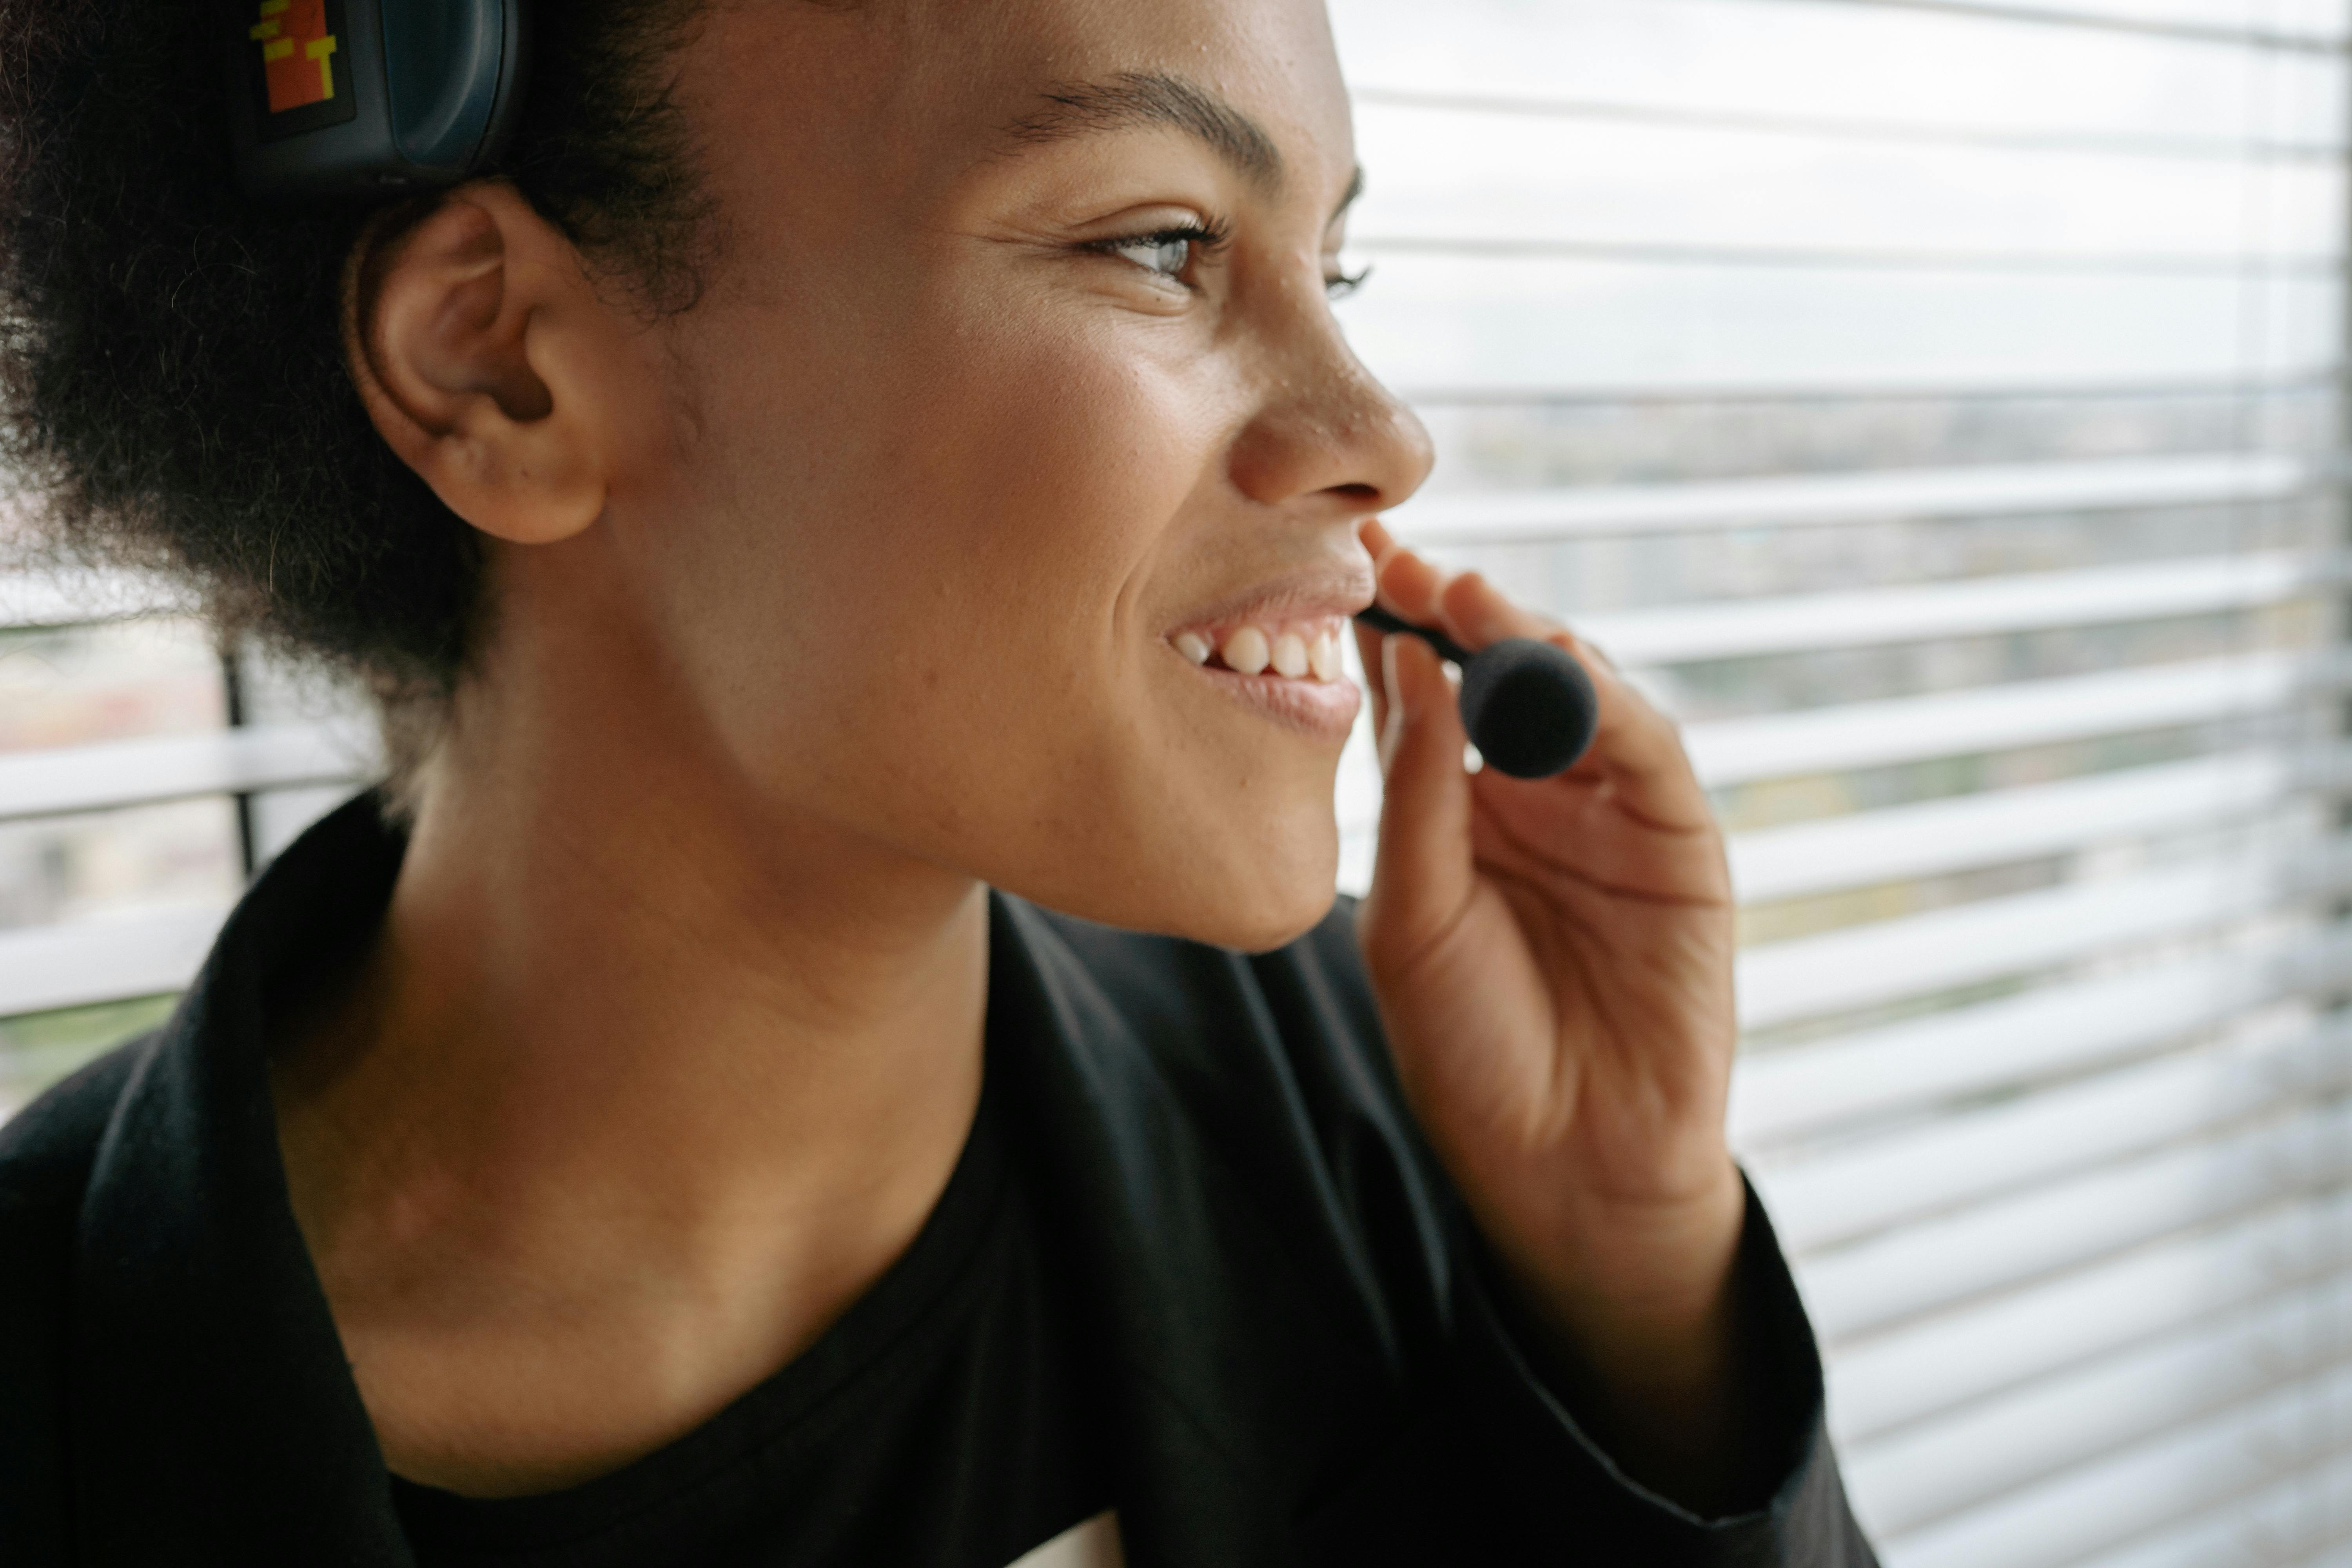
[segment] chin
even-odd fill
[[[1185,875],[1169,880],[1175,894],[1148,924],[1150,929],[1226,948],[1258,953],[1285,946],[1312,930],[1329,911],[1336,898],[1337,837],[1335,830],[1313,848],[1302,844],[1295,856],[1264,856],[1221,864],[1193,863]]]
[[[1097,814],[1090,822],[1078,813],[1051,814],[1066,834],[1048,841],[1024,831],[1010,856],[970,864],[981,879],[1066,913],[1108,925],[1254,952],[1278,949],[1309,931],[1328,913],[1335,900],[1339,843],[1328,783],[1284,797],[1271,789],[1256,795],[1257,813],[1241,810],[1231,797],[1205,800],[1160,795],[1118,812]]]
[[[1289,944],[1313,930],[1328,913],[1337,898],[1334,879],[1327,878],[1309,895],[1299,899],[1286,920],[1239,924],[1223,934],[1207,939],[1219,945],[1252,953],[1269,952]]]

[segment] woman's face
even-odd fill
[[[1333,773],[1360,695],[1337,670],[1337,638],[1373,589],[1357,524],[1414,489],[1430,463],[1425,434],[1349,353],[1327,300],[1355,168],[1347,106],[1320,0],[885,0],[852,7],[721,3],[680,60],[680,95],[701,144],[723,237],[702,300],[662,326],[682,434],[655,483],[615,498],[606,526],[719,752],[770,806],[1081,915],[1252,949],[1288,941],[1328,909],[1336,866]]]

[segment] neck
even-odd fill
[[[607,1340],[591,1357],[652,1354],[667,1417],[646,1428],[656,1438],[691,1425],[805,1345],[911,1241],[951,1172],[978,1099],[988,961],[986,890],[974,881],[755,802],[699,736],[659,717],[684,710],[625,658],[584,673],[574,661],[506,659],[503,688],[470,689],[439,752],[383,927],[349,979],[310,1010],[273,1058],[281,1135],[296,1208],[389,1455],[399,1453],[396,1378],[369,1377],[413,1345],[452,1368],[451,1335],[530,1342],[537,1354],[593,1321]],[[446,1465],[445,1417],[409,1445],[409,1472],[486,1490],[598,1468],[615,1447],[520,1470]]]

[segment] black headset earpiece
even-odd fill
[[[516,122],[523,85],[523,0],[212,0],[221,19],[236,171],[241,188],[256,198],[365,197],[454,184],[478,171],[501,152]]]

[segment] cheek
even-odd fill
[[[737,410],[796,404],[792,420],[730,418],[709,437],[752,458],[728,487],[727,526],[698,575],[720,580],[694,632],[728,750],[791,811],[814,811],[1040,901],[1115,922],[1262,947],[1320,914],[1331,891],[1330,759],[1247,716],[1206,709],[1159,636],[1190,594],[1232,588],[1216,558],[1233,550],[1239,504],[1223,476],[1230,412],[1171,333],[1139,332],[999,311],[961,318],[863,342],[858,364],[840,367],[849,396],[812,405],[790,387],[738,401]]]
[[[926,489],[958,498],[955,560],[939,567],[940,597],[964,606],[963,636],[908,637],[939,648],[926,680],[926,734],[917,742],[940,787],[929,800],[929,819],[957,835],[940,847],[991,882],[1056,908],[1106,921],[1256,949],[1286,941],[1328,909],[1336,870],[1337,836],[1331,804],[1336,755],[1240,708],[1169,651],[1160,634],[1188,605],[1223,593],[1275,551],[1244,536],[1250,513],[1225,475],[1231,422],[1222,395],[1124,344],[1081,342],[1058,345],[1015,344],[1004,374],[941,405],[934,429],[961,416],[970,437],[937,452]]]

